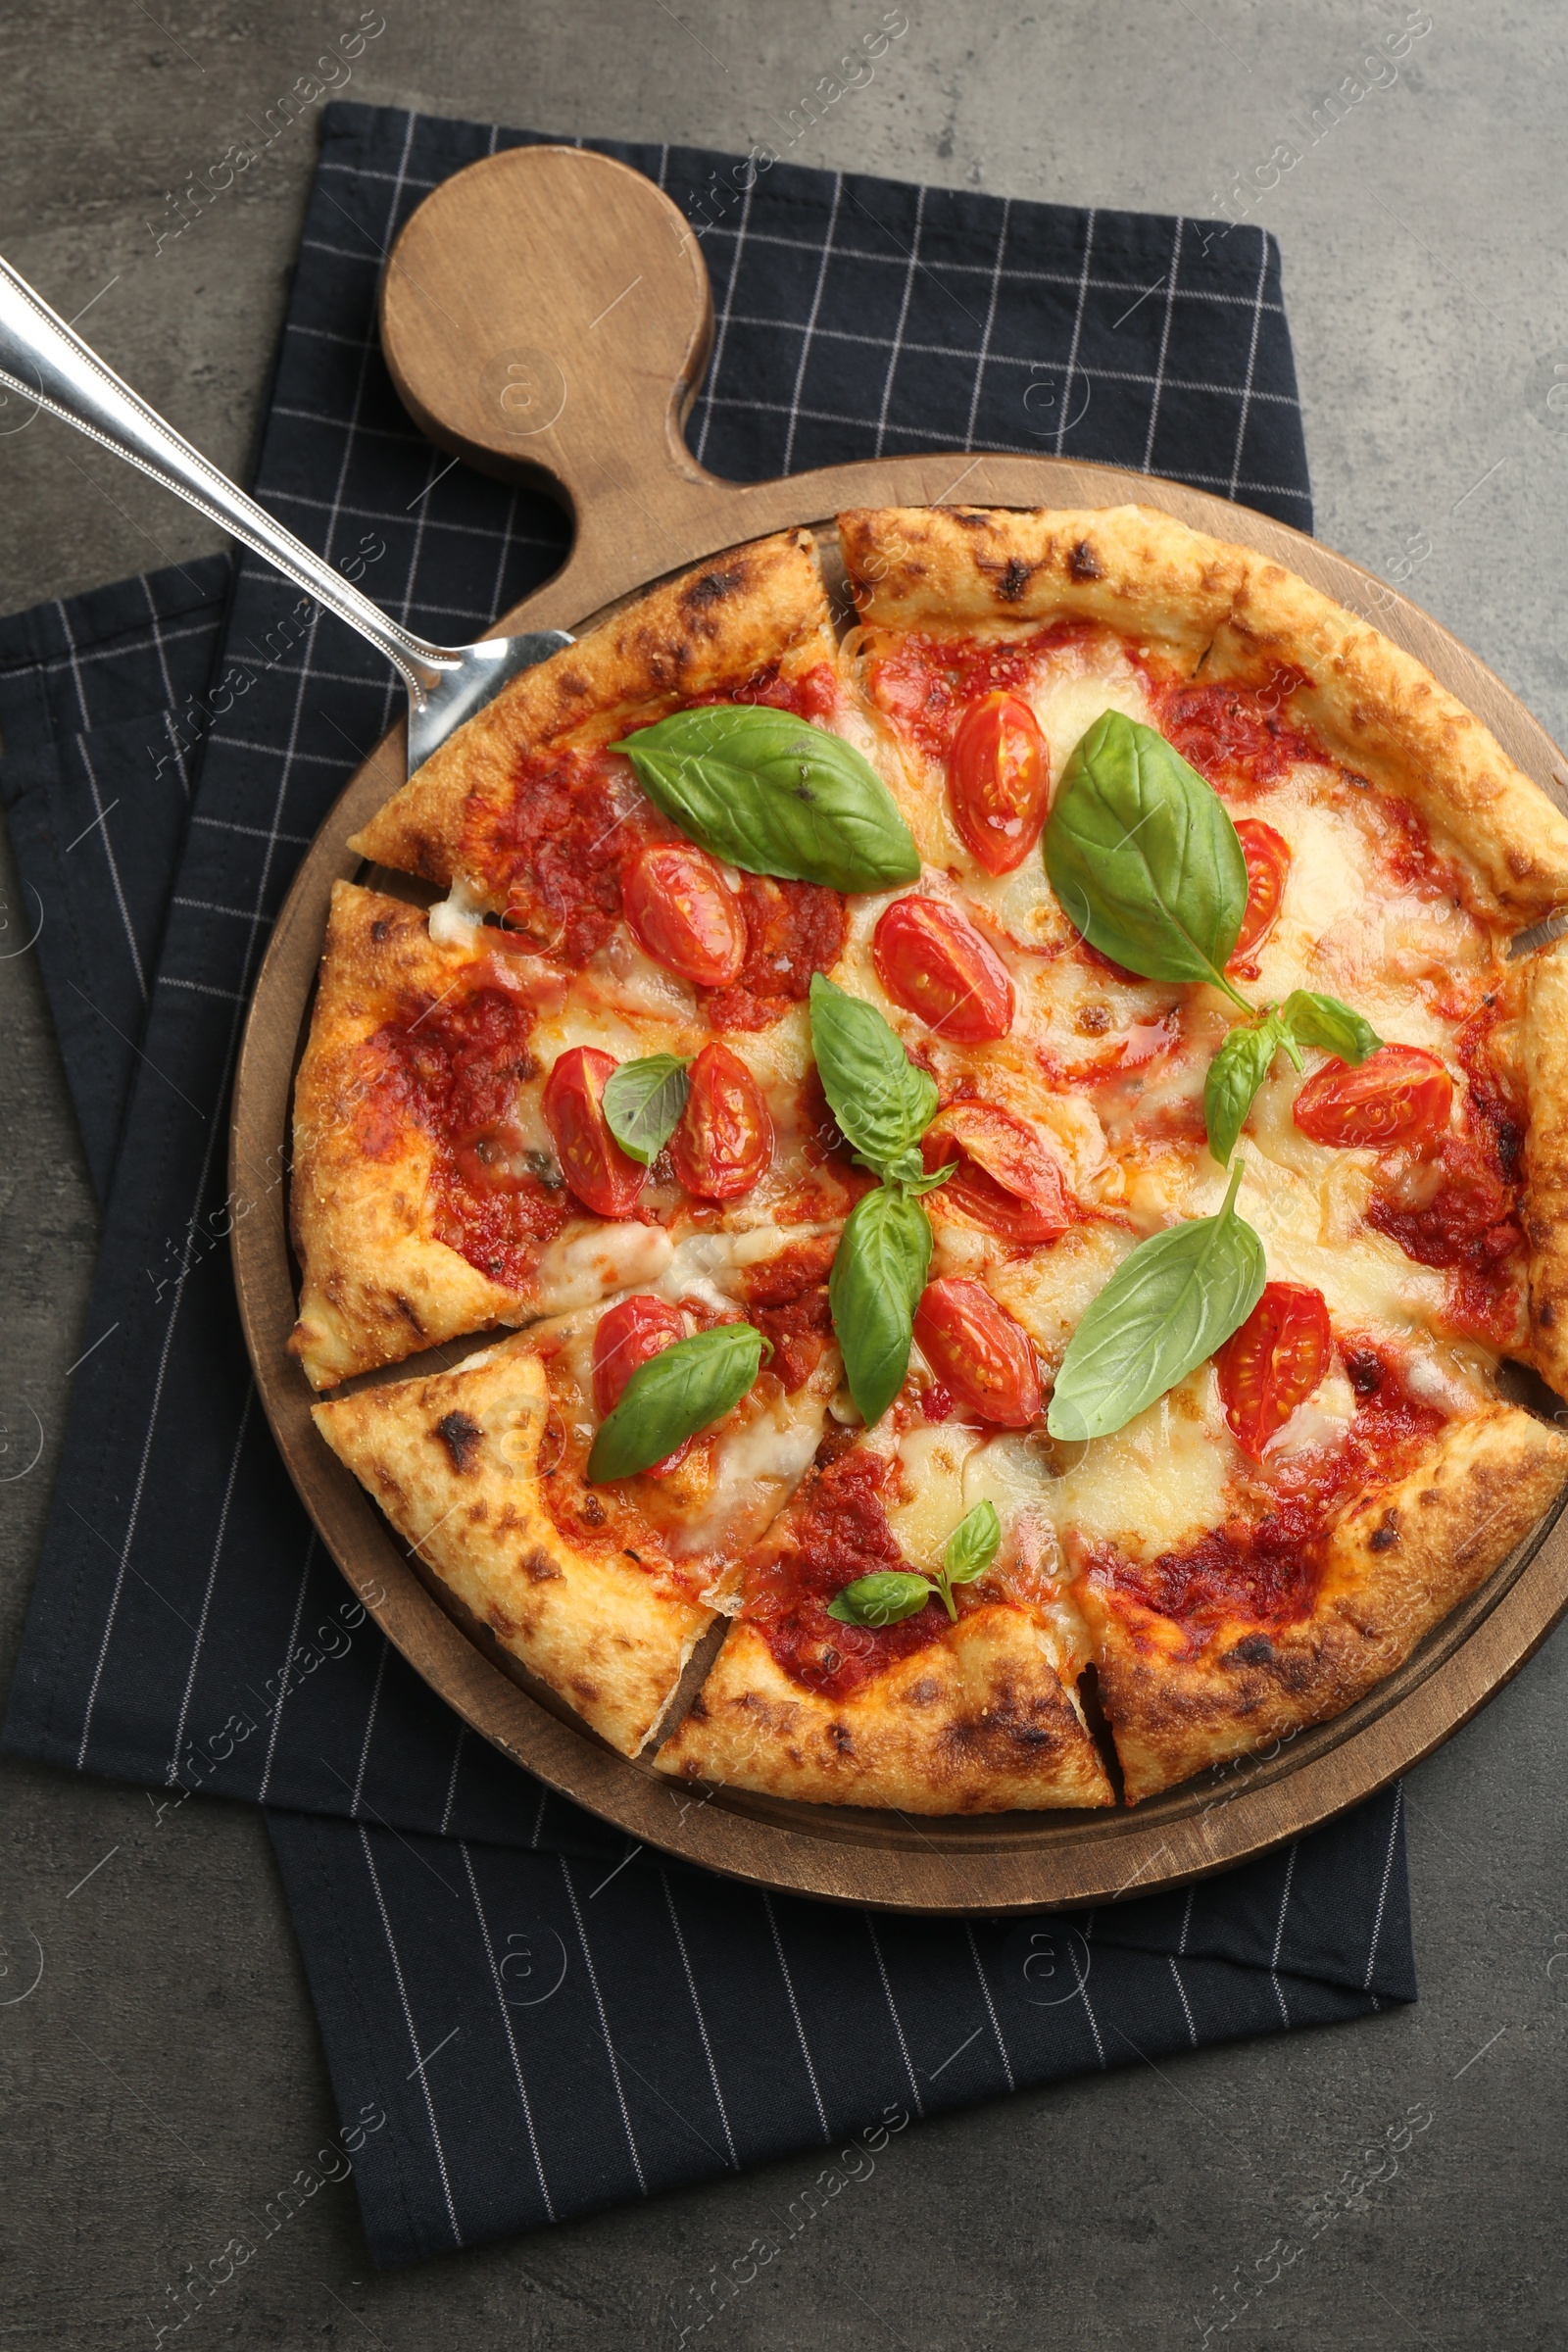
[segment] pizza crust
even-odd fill
[[[1497,1567],[1543,1517],[1568,1474],[1568,1440],[1525,1412],[1501,1404],[1442,1429],[1424,1458],[1397,1484],[1372,1493],[1347,1512],[1330,1539],[1326,1571],[1311,1617],[1273,1632],[1241,1621],[1214,1633],[1199,1648],[1191,1632],[1091,1575],[1075,1590],[1096,1642],[1100,1695],[1112,1729],[1129,1803],[1145,1799],[1207,1768],[1343,1711],[1401,1663],[1421,1639]]]
[[[542,1265],[568,1277],[574,1292],[553,1277],[550,1298],[494,1282],[429,1232],[428,1195],[438,1156],[432,1138],[406,1113],[367,1046],[397,1007],[422,996],[436,1000],[466,978],[483,980],[490,962],[483,951],[432,943],[422,908],[341,881],[335,884],[311,1032],[295,1089],[290,1232],[303,1270],[300,1314],[288,1346],[317,1390],[447,1340],[584,1299],[656,1276],[669,1257],[669,1239],[659,1228],[574,1217],[541,1255]],[[373,1158],[364,1149],[364,1123],[373,1120],[380,1131]]]
[[[902,1659],[844,1701],[824,1698],[787,1677],[755,1626],[736,1623],[689,1714],[653,1760],[661,1772],[804,1801],[893,1808],[913,1814],[961,1814],[1111,1805],[1114,1794],[1072,1694],[1057,1676],[1041,1636],[1023,1613],[998,1601],[966,1610],[939,1642]]]
[[[1525,926],[1568,901],[1568,817],[1510,760],[1484,725],[1414,658],[1316,589],[1254,551],[1208,538],[1153,508],[1130,506],[1103,510],[1012,512],[962,509],[851,511],[838,517],[845,560],[862,621],[880,627],[934,630],[1040,622],[1070,613],[1097,620],[1202,678],[1262,679],[1277,663],[1298,668],[1308,680],[1291,704],[1348,766],[1410,804],[1477,884],[1481,909]]]
[[[596,744],[653,719],[670,706],[735,685],[776,662],[791,671],[839,662],[813,537],[803,529],[751,543],[655,588],[574,645],[522,673],[444,742],[348,845],[366,858],[447,886],[461,873],[466,814],[472,801],[510,808],[519,763],[545,747],[590,729]]]
[[[312,1408],[318,1430],[422,1560],[508,1649],[623,1755],[638,1753],[669,1702],[691,1651],[714,1614],[613,1551],[602,1557],[568,1544],[540,1500],[537,1468],[550,1400],[545,1370],[525,1338],[503,1342],[446,1373],[375,1387]]]
[[[1529,1113],[1524,1150],[1523,1214],[1528,1247],[1530,1360],[1557,1393],[1568,1397],[1568,938],[1538,952],[1533,960],[1523,1036],[1523,1054]]]

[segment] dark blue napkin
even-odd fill
[[[227,1234],[276,1171],[227,1193],[227,1096],[248,991],[296,861],[352,768],[393,718],[399,688],[363,643],[248,558],[203,561],[0,622],[0,789],[106,1227],[60,1478],[3,1736],[14,1752],[160,1788],[167,1808],[205,1788],[267,1804],[377,2261],[394,2262],[500,2235],[1014,2087],[1239,2034],[1342,2019],[1415,1995],[1397,1792],[1269,1859],[1191,1891],[1013,1925],[898,1921],[753,1892],[638,1851],[469,1735],[379,1637],[310,1532],[257,1406],[232,1301]],[[1311,514],[1276,247],[1255,229],[1030,205],[681,150],[604,144],[660,182],[698,224],[721,327],[688,437],[710,466],[741,478],[918,447],[1043,449],[1129,464],[1218,488],[1300,525]],[[415,204],[463,164],[530,135],[351,106],[330,108],[254,485],[260,497],[410,625],[455,642],[475,634],[560,562],[566,529],[548,503],[453,466],[415,432],[381,367],[372,307],[382,254]]]

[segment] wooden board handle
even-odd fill
[[[380,294],[380,333],[393,383],[417,424],[437,444],[489,473],[540,486],[565,503],[577,529],[566,576],[623,569],[628,539],[639,553],[630,575],[652,576],[680,564],[698,546],[714,544],[719,511],[736,491],[695,464],[680,433],[711,348],[712,306],[707,269],[691,224],[650,179],[610,158],[564,146],[509,150],[471,165],[431,192],[407,222],[389,255]]]

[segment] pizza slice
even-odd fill
[[[844,678],[812,534],[799,530],[743,546],[649,592],[567,649],[523,673],[448,739],[349,845],[368,858],[446,887],[449,923],[489,910],[539,948],[578,967],[630,932],[632,943],[698,990],[714,1028],[754,1030],[805,997],[811,970],[830,966],[843,945],[839,893],[810,882],[725,871],[658,812],[615,745],[673,711],[715,703],[777,709],[824,729],[864,732],[857,697]]]
[[[1271,1467],[1273,1476],[1232,1482],[1219,1522],[1173,1551],[1135,1558],[1068,1534],[1081,1569],[1073,1593],[1092,1636],[1101,1700],[1112,1731],[1128,1802],[1137,1802],[1233,1757],[1340,1714],[1385,1677],[1534,1529],[1568,1476],[1568,1440],[1529,1414],[1493,1401],[1446,1416],[1403,1386],[1397,1362],[1368,1348],[1349,1351],[1352,1375],[1368,1392],[1340,1438],[1320,1426]]]
[[[733,1302],[716,1309],[708,1284],[678,1303],[648,1292],[541,1322],[442,1373],[371,1387],[313,1408],[318,1429],[420,1559],[504,1646],[622,1754],[637,1754],[666,1708],[692,1650],[734,1584],[734,1564],[786,1500],[817,1450],[840,1374],[827,1323],[821,1250],[768,1237],[773,1245],[737,1275],[736,1289],[754,1299],[758,1329],[775,1334],[771,1360],[735,1406],[645,1473],[592,1484],[587,1473],[595,1435],[643,1362],[681,1340],[742,1316]]]
[[[291,1348],[318,1389],[489,1324],[519,1324],[670,1277],[678,1285],[741,1235],[832,1231],[866,1179],[849,1165],[813,1084],[805,1010],[728,1043],[712,1038],[694,1004],[645,958],[605,959],[584,972],[537,954],[497,924],[464,925],[436,940],[420,907],[342,882],[335,886],[317,1004],[296,1089],[291,1223],[305,1281]],[[617,1065],[662,1054],[685,1060],[686,1109],[648,1165],[620,1151],[603,1115],[604,1080]]]
[[[690,1710],[654,1760],[661,1772],[812,1802],[893,1808],[913,1815],[1104,1806],[1115,1799],[1076,1691],[1089,1647],[1081,1622],[1040,1555],[1033,1523],[1009,1511],[1006,1487],[974,1431],[925,1419],[916,1378],[872,1433],[831,1429],[801,1491],[745,1561],[739,1616]],[[995,1492],[1003,1498],[996,1554],[981,1576],[952,1591],[953,1615],[934,1587],[922,1604],[916,1568],[936,1562],[966,1514]],[[883,1623],[876,1607],[860,1623],[829,1613],[868,1578],[912,1583],[912,1612]]]

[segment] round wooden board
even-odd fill
[[[231,1229],[239,1304],[261,1395],[282,1456],[321,1538],[384,1632],[432,1689],[504,1753],[635,1840],[765,1886],[904,1911],[999,1913],[1101,1902],[1203,1876],[1264,1851],[1363,1799],[1444,1741],[1520,1668],[1568,1607],[1568,1528],[1555,1515],[1384,1684],[1338,1720],[1129,1811],[931,1820],[682,1788],[609,1749],[533,1682],[409,1554],[353,1478],[314,1433],[307,1383],[284,1349],[296,1309],[283,1189],[269,1174],[286,1163],[289,1108],[333,881],[363,870],[345,840],[404,779],[406,742],[400,726],[356,772],[300,866],[259,976],[239,1062],[232,1116],[230,1183],[255,1204]],[[567,148],[526,148],[480,162],[438,188],[411,219],[391,256],[382,290],[382,343],[402,398],[432,440],[492,473],[548,485],[574,514],[577,536],[564,568],[496,626],[587,628],[634,591],[726,547],[790,525],[815,526],[833,576],[835,512],[859,505],[1158,506],[1195,527],[1255,548],[1382,626],[1484,718],[1522,769],[1568,806],[1557,748],[1503,683],[1432,619],[1355,565],[1290,528],[1213,496],[1148,476],[1057,459],[951,453],[861,463],[746,487],[717,480],[691,460],[680,431],[710,344],[711,310],[705,269],[689,224],[647,179],[609,160]],[[461,1359],[466,1342],[373,1376],[398,1377]]]

